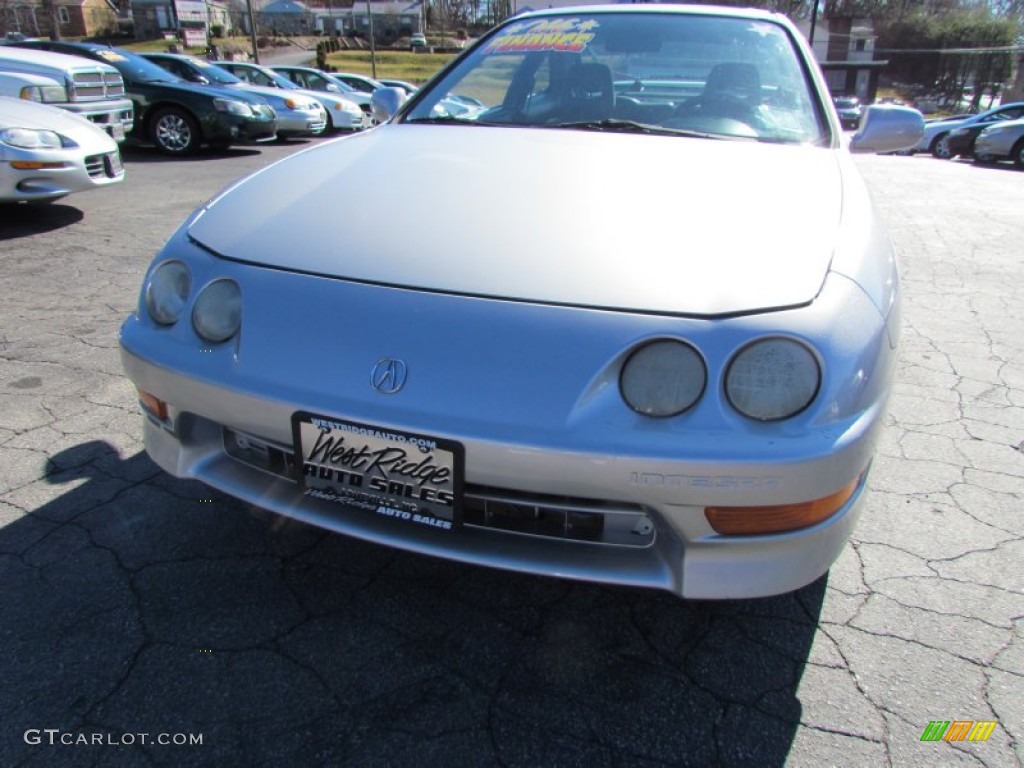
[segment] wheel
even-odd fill
[[[150,136],[153,142],[160,151],[166,154],[178,156],[194,153],[198,148],[201,142],[200,128],[196,121],[188,112],[176,107],[169,107],[161,110],[154,116],[150,124]]]
[[[939,159],[949,159],[952,155],[949,144],[949,138],[947,133],[943,133],[936,137],[931,146],[931,152],[933,156]]]
[[[1011,152],[1011,156],[1015,164],[1019,168],[1024,169],[1024,138],[1015,145]]]

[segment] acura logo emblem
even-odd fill
[[[371,374],[371,384],[373,388],[384,394],[393,394],[397,392],[404,386],[407,376],[407,367],[404,361],[393,358],[383,358],[376,362]]]

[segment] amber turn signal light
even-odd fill
[[[66,167],[65,162],[20,161],[10,161],[10,165],[14,168],[20,170],[39,170],[58,169]]]
[[[167,422],[169,418],[168,404],[158,398],[154,395],[143,390],[139,389],[138,393],[140,405],[144,410],[155,418],[162,422]]]
[[[813,501],[782,505],[737,507],[707,507],[704,513],[714,531],[723,535],[754,535],[786,532],[808,527],[823,521],[840,510],[852,496],[860,482],[858,478],[842,489],[828,496]]]

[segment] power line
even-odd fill
[[[965,55],[970,54],[993,53],[1024,53],[1024,46],[1020,45],[1010,45],[1008,46],[996,46],[969,48],[913,48],[909,49],[905,48],[882,48],[876,47],[872,49],[873,52],[890,54],[893,53],[931,53]]]

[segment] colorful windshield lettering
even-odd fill
[[[502,35],[489,43],[485,49],[486,53],[532,52],[541,51],[572,52],[577,53],[582,52],[595,36],[593,30],[598,27],[598,21],[575,19],[544,20],[513,25]]]

